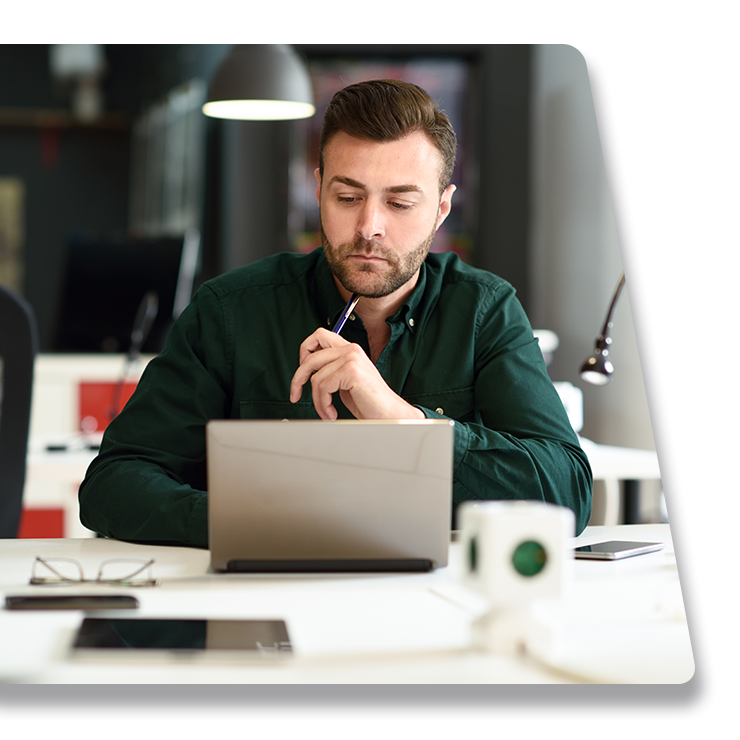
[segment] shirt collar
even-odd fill
[[[318,247],[316,252],[319,252],[316,265],[316,295],[321,314],[326,318],[328,324],[333,325],[345,305],[344,301],[337,288],[322,247]],[[408,318],[413,318],[415,314],[419,312],[427,285],[427,266],[426,261],[422,263],[418,280],[416,287],[394,315],[389,318],[389,323],[400,321],[407,323]]]

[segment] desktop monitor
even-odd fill
[[[158,299],[158,311],[150,332],[141,349],[145,353],[158,353],[163,347],[171,325],[190,300],[198,258],[200,237],[197,232],[191,231],[183,236],[175,236],[120,239],[84,237],[71,240],[67,246],[57,324],[53,342],[53,351],[76,353],[125,353],[130,349],[132,332],[142,300],[147,293],[155,292]]]

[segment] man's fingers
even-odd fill
[[[333,347],[340,347],[345,346],[349,343],[338,335],[323,328],[320,328],[304,340],[299,349],[299,364],[303,364],[308,357],[315,352]]]
[[[307,352],[295,373],[291,382],[290,395],[291,402],[295,402],[299,400],[302,392],[302,388],[312,375],[327,364],[333,361],[338,353],[328,350]]]

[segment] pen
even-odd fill
[[[341,331],[348,318],[357,304],[361,296],[353,293],[333,328],[331,332],[339,334]]]

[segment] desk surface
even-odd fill
[[[279,665],[197,662],[174,659],[163,662],[109,660],[92,664],[69,659],[68,649],[83,612],[13,612],[0,609],[0,682],[49,683],[564,683],[576,682],[641,683],[683,683],[693,676],[694,666],[669,525],[591,527],[577,539],[581,545],[607,539],[655,540],[667,543],[663,551],[618,562],[575,561],[573,588],[567,597],[548,607],[550,615],[563,627],[559,652],[534,658],[475,651],[470,646],[470,625],[483,606],[480,598],[459,585],[460,555],[457,544],[451,544],[450,566],[428,574],[311,575],[261,575],[209,573],[209,552],[197,549],[138,545],[103,539],[30,540],[0,540],[0,596],[48,591],[49,587],[27,586],[33,560],[38,555],[72,557],[93,573],[103,559],[119,557],[155,557],[155,576],[163,581],[157,588],[125,589],[102,586],[75,587],[75,592],[134,592],[142,606],[135,612],[117,613],[124,616],[214,618],[285,618],[294,648],[294,657]]]

